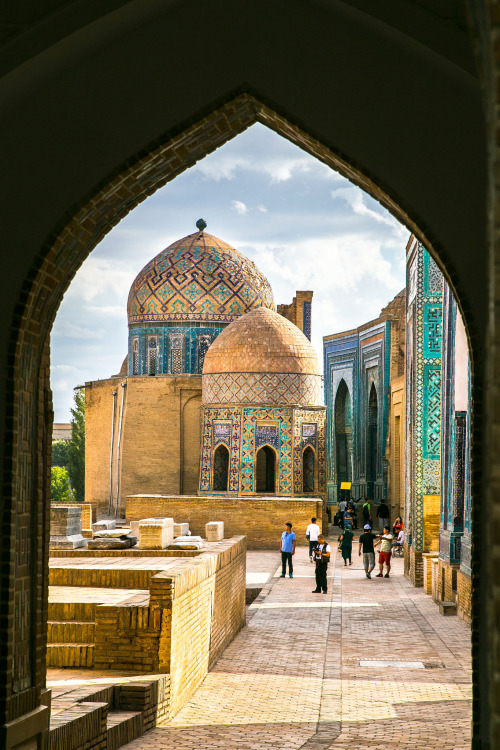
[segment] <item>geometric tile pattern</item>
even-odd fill
[[[201,374],[205,355],[210,345],[226,326],[226,323],[196,322],[189,321],[182,323],[167,323],[161,322],[144,325],[135,324],[129,327],[129,353],[128,360],[129,366],[128,375],[148,375],[148,340],[154,335],[157,340],[157,374]]]
[[[295,404],[307,406],[321,404],[321,376],[301,373],[256,373],[220,373],[203,375],[203,403],[228,403],[269,404],[290,405]]]
[[[262,306],[275,310],[272,290],[267,280],[252,261],[223,241],[204,232],[196,232],[175,242],[150,261],[142,270],[134,281],[130,290],[127,307],[129,323],[149,321],[199,321],[230,322],[252,309]]]
[[[437,266],[419,242],[407,267],[407,283],[411,283],[413,288],[408,300],[407,354],[406,377],[407,450],[412,456],[406,463],[407,470],[406,483],[409,494],[406,523],[411,543],[415,550],[421,551],[424,547],[423,497],[428,494],[441,495],[442,362],[442,328],[443,278]]]
[[[311,341],[311,302],[306,300],[303,304],[303,331],[305,336]]]
[[[323,494],[326,490],[325,434],[326,412],[324,407],[310,410],[285,407],[260,407],[244,406],[224,407],[203,405],[203,424],[200,493],[212,493],[212,465],[215,448],[222,443],[228,447],[230,453],[228,491],[232,493],[251,494],[255,493],[255,476],[254,471],[256,450],[264,444],[270,445],[276,449],[279,457],[276,492],[281,495],[302,496],[302,455],[304,447],[311,444],[311,439],[302,435],[302,426],[307,424],[306,434],[314,424],[316,431],[315,441],[318,483],[318,492]]]
[[[326,490],[326,436],[325,432],[326,424],[326,408],[316,410],[294,409],[293,416],[293,489],[294,495],[303,495],[303,452],[306,446],[311,444],[310,440],[302,435],[304,426],[317,425],[316,433],[317,443],[315,454],[318,467],[318,493],[324,494]],[[310,430],[306,429],[306,433]]]

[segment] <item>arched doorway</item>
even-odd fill
[[[367,497],[374,498],[374,490],[377,477],[377,457],[378,435],[378,401],[376,389],[374,383],[372,383],[369,396],[367,416],[366,453],[366,487]]]
[[[311,446],[307,446],[303,452],[303,493],[313,493],[315,489],[315,456],[314,451]]]
[[[335,400],[334,413],[334,432],[335,450],[334,454],[335,466],[335,477],[337,485],[337,497],[340,498],[340,487],[342,482],[352,482],[352,409],[350,393],[346,383],[343,378],[338,387]]]
[[[256,457],[256,492],[269,493],[275,494],[276,490],[276,452],[270,447],[266,445],[258,450]]]
[[[213,491],[227,492],[228,488],[229,462],[229,451],[225,445],[221,444],[214,452],[213,465]]]

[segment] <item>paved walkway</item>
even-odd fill
[[[330,566],[329,595],[313,594],[314,572],[304,549],[296,551],[294,580],[273,577],[249,610],[248,625],[228,647],[191,700],[170,723],[127,745],[127,750],[266,750],[273,748],[292,750],[365,750],[416,750],[432,748],[443,750],[467,750],[470,746],[470,629],[456,617],[441,617],[435,604],[421,589],[413,589],[403,575],[403,560],[395,560],[392,578],[366,580],[356,550],[352,567],[344,568],[339,557]],[[391,662],[390,666],[375,663],[379,660]]]

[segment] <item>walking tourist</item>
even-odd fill
[[[352,565],[352,541],[354,537],[354,534],[350,527],[347,529],[347,525],[341,537],[340,543],[340,547],[344,561],[344,565],[347,566],[347,561],[349,561],[349,565]]]
[[[372,533],[370,525],[366,524],[364,527],[364,533],[360,535],[359,540],[358,554],[360,557],[363,552],[363,565],[366,577],[370,580],[371,574],[375,566],[375,560],[374,541],[377,537]]]
[[[385,525],[389,523],[389,517],[390,515],[389,508],[386,503],[385,499],[382,499],[377,509],[376,514],[379,520],[379,530],[382,535]]]
[[[338,505],[339,521],[339,525],[343,530],[344,526],[344,515],[347,508],[347,503],[345,500],[341,500]]]
[[[393,533],[396,537],[399,533],[404,527],[403,521],[401,517],[402,516],[398,516],[394,522],[393,527]]]
[[[307,526],[306,533],[306,537],[309,543],[309,555],[311,563],[313,562],[313,550],[317,543],[318,537],[321,532],[319,525],[315,522],[317,521],[316,517],[311,518],[311,523]]]
[[[390,528],[387,524],[384,528],[384,533],[380,536],[379,540],[375,546],[381,545],[379,556],[379,573],[375,576],[389,578],[391,563],[392,543],[394,538],[392,533],[390,533]],[[386,566],[386,572],[384,577],[383,571],[384,563]]]
[[[324,536],[320,534],[316,545],[313,551],[313,554],[316,566],[315,572],[316,582],[316,589],[311,593],[321,593],[319,592],[327,593],[327,574],[328,564],[330,560],[330,545],[325,542]]]
[[[344,513],[344,530],[347,529],[351,530],[353,526],[353,516],[352,511],[348,508],[347,508]]]
[[[286,577],[286,566],[288,561],[289,578],[293,578],[293,566],[292,557],[295,553],[296,539],[295,533],[292,530],[292,523],[288,522],[285,525],[285,530],[282,534],[281,539],[281,543],[282,571],[281,578]]]
[[[365,527],[367,523],[372,529],[372,525],[371,508],[370,501],[367,497],[362,507],[363,524]]]

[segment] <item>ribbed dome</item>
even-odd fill
[[[228,373],[299,373],[321,376],[321,371],[317,355],[312,345],[300,329],[281,315],[272,310],[261,307],[250,312],[229,325],[217,338],[210,347],[204,359],[203,374]]]
[[[253,262],[227,243],[202,231],[198,231],[173,243],[147,264],[135,279],[130,290],[127,307],[129,324],[154,321],[197,321],[232,322],[249,311],[261,307],[275,309],[272,290],[267,280]]]

